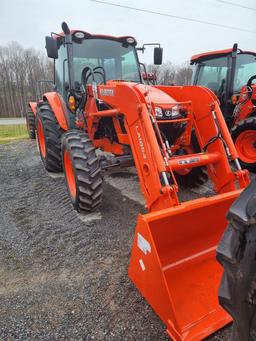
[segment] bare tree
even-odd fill
[[[41,79],[52,79],[52,70],[51,65],[45,55],[41,52],[31,49],[24,49],[21,45],[16,42],[12,42],[5,46],[0,46],[0,117],[9,117],[24,116],[28,105],[28,100],[36,100],[36,94],[37,82]]]
[[[189,85],[191,84],[192,76],[192,69],[188,62],[187,62],[178,67],[178,68],[176,72],[175,83],[178,85]]]
[[[180,65],[175,65],[170,62],[165,62],[167,63],[163,63],[161,66],[157,66],[150,64],[148,67],[148,71],[151,72],[155,73],[157,80],[157,84],[170,85],[187,85],[191,84],[192,73],[192,69],[188,62],[185,63]]]

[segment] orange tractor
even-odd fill
[[[220,102],[220,106],[228,126],[231,130],[231,134],[236,148],[238,152],[241,165],[251,171],[256,172],[256,84],[254,84],[256,79],[256,52],[242,51],[235,43],[232,49],[217,51],[213,51],[196,55],[191,58],[191,64],[195,65],[192,84],[197,85],[206,86],[216,94]]]
[[[225,216],[229,207],[249,182],[248,171],[241,170],[237,153],[222,115],[217,97],[208,89],[195,86],[173,87],[165,86],[151,86],[144,83],[137,54],[136,41],[133,37],[115,37],[90,34],[80,30],[70,31],[66,23],[62,23],[63,32],[46,38],[46,47],[49,58],[54,58],[55,76],[55,91],[46,93],[34,107],[38,143],[42,161],[48,171],[59,171],[63,168],[69,195],[75,209],[81,212],[88,212],[98,207],[102,200],[103,172],[112,167],[127,167],[135,165],[138,173],[141,189],[145,197],[148,214],[139,214],[129,268],[129,277],[166,325],[168,335],[174,340],[200,340],[230,322],[232,318],[219,306],[217,292],[222,270],[215,258],[215,249],[227,223]],[[189,186],[202,183],[207,179],[206,173],[210,178],[214,192],[212,196],[184,202],[179,201],[179,183]],[[162,48],[156,47],[154,51],[154,62],[160,65],[162,58]],[[96,149],[112,153],[111,158],[96,154]]]

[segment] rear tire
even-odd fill
[[[233,140],[239,156],[239,160],[242,167],[247,169],[252,172],[256,172],[256,117],[250,117],[240,122],[231,129],[231,135]]]
[[[175,171],[175,177],[179,185],[183,186],[184,187],[197,187],[204,184],[208,179],[208,175],[205,167],[197,167],[189,169],[188,168],[187,172],[181,172]],[[192,153],[197,153],[201,151],[200,147],[197,140],[195,133],[193,131],[191,138],[191,145],[190,150],[185,150],[184,148],[184,155]]]
[[[99,160],[96,154],[95,149],[90,139],[86,133],[80,131],[72,130],[64,134],[62,142],[62,153],[63,167],[67,186],[72,204],[77,211],[82,212],[90,212],[95,210],[101,203],[103,190],[102,188],[103,182]]]
[[[26,114],[26,122],[28,134],[30,139],[35,139],[36,137],[36,129],[35,116],[33,112],[32,111],[28,111]]]
[[[37,139],[41,158],[47,171],[52,172],[62,172],[61,146],[61,136],[63,131],[60,127],[50,106],[46,101],[41,105],[40,105],[36,119]]]

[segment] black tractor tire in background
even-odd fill
[[[36,129],[35,116],[33,112],[31,111],[27,111],[26,116],[26,123],[28,134],[30,139],[36,139]]]
[[[37,140],[41,158],[45,167],[47,171],[52,172],[62,172],[61,143],[61,138],[63,131],[58,123],[52,110],[48,102],[44,102],[38,109],[38,112],[36,116],[36,122]]]
[[[247,169],[252,172],[256,172],[256,117],[249,117],[235,125],[231,130],[231,135],[238,153],[241,167]]]
[[[220,305],[232,316],[234,321],[233,326],[232,341],[248,341],[256,339],[256,241],[256,182],[254,179],[233,204],[227,213],[228,225],[223,235],[217,248],[217,259],[222,266],[224,270],[218,293]]]
[[[101,203],[102,199],[103,187],[102,170],[94,147],[91,140],[86,133],[76,130],[72,130],[63,134],[62,145],[62,160],[66,183],[72,204],[77,211],[86,213],[94,211]]]
[[[184,187],[197,187],[204,184],[204,183],[208,181],[208,176],[207,171],[205,167],[197,167],[189,169],[188,168],[187,172],[185,171],[183,175],[181,172],[175,171],[175,177],[179,185],[183,186]],[[181,150],[179,155],[182,155],[182,152],[184,152],[184,155],[192,153],[197,153],[201,152],[201,150],[194,131],[193,130],[191,137],[191,150],[187,151],[184,148],[184,151]]]

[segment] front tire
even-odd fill
[[[247,169],[252,172],[256,172],[256,117],[250,117],[240,122],[231,129],[231,135],[233,140],[239,156],[239,160],[242,167]]]
[[[33,112],[32,111],[28,111],[26,114],[26,123],[28,134],[30,139],[35,139],[36,137],[36,129],[35,116]]]
[[[60,127],[50,106],[46,101],[39,107],[36,118],[37,140],[41,158],[45,167],[47,171],[52,172],[62,172],[61,146],[61,136],[63,131]]]
[[[85,212],[87,213],[93,211],[101,204],[103,191],[102,188],[103,182],[99,160],[96,154],[95,149],[90,139],[86,133],[80,131],[72,130],[64,134],[62,142],[62,154],[63,166],[66,183],[71,201],[75,209],[80,212]]]

